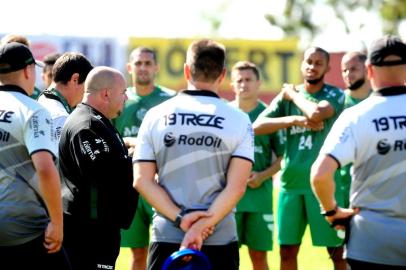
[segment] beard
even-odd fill
[[[312,79],[306,79],[306,81],[310,84],[314,85],[319,83],[320,82],[324,79],[324,75],[319,78],[315,79],[310,80]]]
[[[348,86],[348,90],[349,89],[352,91],[354,91],[360,88],[365,82],[365,78],[362,78],[358,80]]]
[[[141,79],[137,79],[136,82],[138,85],[142,85],[145,86],[150,84],[152,80],[148,79],[143,80]]]

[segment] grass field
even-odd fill
[[[309,230],[307,229],[299,252],[298,261],[299,270],[329,270],[334,269],[333,265],[325,248],[317,247],[313,247],[311,241]],[[277,235],[275,231],[274,238],[274,250],[268,253],[268,259],[270,270],[274,270],[279,269],[280,258],[279,257],[279,248],[277,242]],[[120,250],[120,254],[117,261],[116,268],[118,270],[129,270],[130,250],[126,248]],[[252,269],[250,260],[247,249],[244,245],[240,250],[240,270],[248,270]],[[274,206],[278,205],[277,204],[277,194],[278,190],[274,189]]]
[[[307,230],[300,249],[299,256],[298,260],[299,270],[328,270],[333,269],[333,266],[325,248],[313,247],[311,243],[310,235]],[[117,261],[116,270],[129,270],[129,265],[130,253],[129,249],[121,249],[120,255]],[[279,249],[277,244],[274,244],[274,250],[268,253],[268,259],[270,270],[274,270],[279,269]],[[240,270],[248,270],[252,269],[247,249],[244,245],[240,250]]]

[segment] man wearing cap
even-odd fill
[[[54,161],[57,151],[57,145],[52,135],[52,123],[49,113],[45,108],[29,97],[33,92],[35,81],[35,66],[36,62],[28,47],[20,43],[12,42],[0,46],[0,212],[0,249],[1,259],[0,264],[2,269],[64,269],[63,258],[60,250],[63,238],[63,224],[60,179]]]
[[[38,99],[38,102],[46,107],[51,114],[56,137],[58,141],[60,137],[63,126],[68,116],[76,105],[81,102],[84,94],[84,83],[88,74],[93,67],[89,60],[82,53],[72,52],[66,52],[56,60],[53,69],[53,82],[50,88],[42,92]]]
[[[406,127],[406,88],[405,84],[406,72],[406,46],[399,38],[392,36],[386,36],[373,42],[370,48],[367,63],[368,74],[374,94],[364,101],[344,111],[335,123],[324,144],[319,156],[312,167],[311,180],[313,190],[326,214],[327,222],[336,223],[343,219],[351,218],[349,229],[349,238],[346,248],[348,261],[352,270],[363,269],[405,269],[406,265],[406,187],[405,183],[406,159],[405,131]],[[353,163],[353,179],[350,197],[350,209],[339,208],[334,198],[335,187],[333,177],[335,170],[351,162]],[[335,227],[343,229],[341,225]]]

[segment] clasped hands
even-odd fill
[[[184,215],[182,219],[180,224],[180,228],[186,233],[182,241],[180,249],[189,248],[197,250],[200,250],[202,246],[204,241],[211,235],[212,235],[215,229],[215,225],[207,225],[208,221],[212,214],[206,211],[194,211]]]

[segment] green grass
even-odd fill
[[[325,247],[313,247],[311,241],[309,230],[307,228],[298,256],[298,262],[299,270],[329,270],[334,268]],[[271,270],[279,269],[280,260],[279,255],[279,247],[277,243],[277,232],[274,233],[274,250],[268,253],[268,262]],[[122,248],[116,264],[116,270],[129,270],[130,252],[129,248]],[[250,270],[252,268],[247,248],[244,245],[240,250],[240,270]],[[277,206],[277,190],[274,188],[274,206]],[[276,209],[274,209],[274,213],[276,213]]]
[[[307,230],[301,246],[299,254],[298,259],[299,270],[327,270],[334,268],[325,248],[317,247],[312,246],[309,232]],[[129,270],[130,252],[128,248],[122,248],[116,265],[116,270]],[[280,258],[279,257],[279,248],[277,244],[274,244],[274,250],[268,253],[268,262],[271,270],[279,269]],[[250,260],[247,249],[244,245],[240,250],[240,270],[247,270],[252,269]]]

